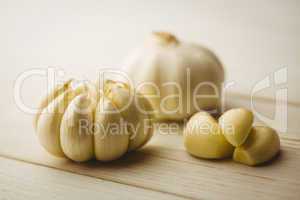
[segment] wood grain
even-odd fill
[[[0,64],[1,83],[0,148],[0,199],[80,199],[84,198],[95,199],[155,199],[186,198],[193,199],[300,199],[300,114],[299,71],[300,29],[299,0],[282,1],[278,0],[254,1],[185,1],[173,3],[172,1],[119,1],[117,6],[111,1],[104,3],[100,1],[88,4],[72,1],[11,1],[0,1],[1,24],[0,51],[1,55]],[[93,161],[85,164],[80,164],[52,157],[40,147],[32,127],[32,116],[23,112],[16,106],[13,91],[15,81],[22,72],[38,67],[45,70],[49,66],[55,66],[63,69],[67,77],[86,77],[90,79],[98,78],[96,72],[103,66],[111,66],[115,69],[120,69],[122,61],[132,48],[143,42],[154,27],[175,33],[182,40],[200,43],[209,47],[220,57],[226,69],[226,80],[236,82],[228,91],[240,93],[226,93],[226,108],[237,107],[251,107],[251,102],[248,96],[258,82],[269,76],[274,80],[274,72],[283,66],[288,68],[287,82],[281,85],[274,85],[261,91],[257,95],[268,98],[254,98],[253,106],[256,112],[273,120],[267,122],[256,116],[255,124],[266,124],[274,127],[283,120],[274,118],[276,102],[272,101],[275,89],[288,87],[288,98],[287,129],[281,132],[282,151],[280,155],[272,162],[266,165],[254,168],[238,164],[228,160],[216,161],[200,160],[188,155],[184,150],[180,132],[163,136],[160,130],[146,147],[115,162],[106,164]],[[45,91],[46,77],[35,76],[23,82],[21,94],[22,98],[27,106],[34,107],[39,103],[39,95]]]
[[[29,199],[36,200],[43,199],[70,199],[79,200],[83,198],[90,199],[118,199],[121,195],[123,199],[146,199],[152,199],[156,198],[165,199],[181,199],[181,198],[158,192],[151,191],[126,185],[111,182],[66,172],[60,170],[56,170],[27,163],[4,158],[0,158],[0,199]]]
[[[255,197],[262,199],[281,199],[283,198],[296,199],[300,196],[298,189],[300,187],[299,178],[300,178],[299,151],[289,147],[284,146],[280,156],[270,164],[265,166],[254,168],[236,164],[229,160],[217,161],[200,160],[192,157],[181,150],[170,149],[154,143],[148,145],[143,151],[131,153],[122,159],[112,163],[101,163],[93,161],[88,163],[82,164],[75,163],[67,160],[57,159],[49,155],[37,151],[29,154],[25,152],[14,156],[15,159],[20,159],[40,165],[43,165],[75,173],[125,184],[176,195],[188,198],[199,198],[203,197],[211,199],[219,199],[222,195],[222,199],[237,199],[241,194],[245,195],[244,199],[252,199]],[[257,187],[259,183],[263,187]]]
[[[296,199],[300,198],[300,193],[299,189],[300,185],[300,150],[292,146],[300,146],[299,140],[293,140],[293,145],[289,145],[286,139],[282,139],[282,151],[278,158],[268,165],[254,168],[234,163],[230,160],[214,161],[196,159],[187,154],[182,147],[182,141],[180,133],[178,134],[165,135],[158,132],[148,145],[140,151],[131,153],[119,160],[111,163],[102,163],[94,161],[81,164],[75,163],[68,160],[55,158],[46,153],[39,145],[35,138],[34,134],[10,134],[4,141],[1,137],[0,144],[0,155],[11,158],[66,171],[132,186],[144,188],[153,191],[157,191],[181,197],[196,199],[206,198],[211,199],[238,199],[242,194],[244,199],[251,199],[255,198],[266,199],[281,199],[283,198]],[[12,145],[7,145],[10,141]],[[20,126],[16,129],[21,130]]]
[[[171,132],[164,130],[158,130],[148,145],[139,151],[131,153],[119,160],[111,163],[104,163],[93,161],[81,164],[75,163],[65,159],[59,159],[48,154],[39,144],[32,128],[32,116],[23,113],[17,109],[12,104],[6,108],[6,114],[0,117],[2,131],[0,135],[0,156],[7,158],[66,171],[102,180],[135,188],[141,188],[145,193],[162,194],[191,199],[236,199],[242,196],[244,200],[256,198],[263,199],[300,199],[300,150],[299,124],[297,120],[300,108],[296,105],[289,105],[288,122],[288,131],[281,133],[282,148],[280,155],[272,162],[266,165],[258,167],[250,167],[235,163],[230,160],[213,161],[196,159],[186,153],[182,144],[182,126],[179,131]],[[272,117],[275,102],[258,99],[254,102],[256,106],[256,111]],[[232,96],[227,103],[227,108],[241,106],[250,108],[250,99]],[[265,122],[256,119],[255,124],[265,124]],[[74,184],[80,184],[81,179],[77,179]],[[115,191],[120,186],[115,186]]]

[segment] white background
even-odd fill
[[[256,82],[283,67],[288,67],[288,99],[292,102],[300,102],[300,0],[249,1],[219,0],[192,0],[186,1],[156,0],[148,1],[144,0],[126,1],[65,1],[61,0],[33,1],[0,0],[0,65],[1,87],[8,98],[2,98],[5,104],[13,102],[13,85],[18,75],[27,69],[51,66],[59,67],[65,71],[68,76],[79,76],[94,79],[97,71],[102,67],[109,67],[120,68],[125,58],[131,50],[143,43],[144,39],[154,30],[168,31],[177,35],[180,39],[205,45],[212,49],[221,59],[226,69],[227,81],[235,81],[236,85],[229,90],[249,95]],[[38,97],[45,88],[45,79],[39,78],[40,80],[27,80],[24,85],[22,95],[29,105],[37,105],[33,102],[32,94]],[[274,90],[268,88],[257,95],[274,97]]]

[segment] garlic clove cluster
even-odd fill
[[[52,154],[58,156],[67,157],[72,160],[80,162],[89,160],[93,158],[103,161],[108,161],[116,159],[120,157],[127,152],[142,147],[151,137],[153,132],[151,115],[146,112],[142,113],[137,107],[136,103],[131,99],[135,99],[136,95],[126,84],[112,81],[106,81],[103,91],[99,92],[93,84],[86,82],[78,84],[75,80],[69,80],[61,86],[57,87],[46,96],[42,101],[39,111],[36,115],[34,122],[36,131],[40,142],[45,149]],[[151,111],[150,103],[142,96],[141,106],[146,107]]]
[[[222,128],[222,131],[226,138],[232,145],[236,147],[234,151],[233,158],[235,161],[249,165],[257,165],[265,162],[271,159],[279,152],[280,146],[280,140],[276,131],[271,128],[263,126],[252,126],[254,117],[252,112],[243,108],[238,108],[229,110],[222,115],[219,119],[219,123]]]
[[[252,127],[253,120],[253,116],[252,112],[242,108],[232,109],[224,113],[219,119],[219,124],[208,112],[200,112],[196,114],[190,119],[185,128],[184,135],[184,143],[187,151],[192,155],[203,158],[223,158],[231,156],[233,153],[233,160],[248,165],[257,165],[268,161],[274,157],[280,150],[280,140],[276,131],[268,127],[258,126]]]

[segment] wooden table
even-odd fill
[[[300,95],[299,91],[300,57],[300,5],[299,0],[256,0],[232,1],[228,0],[152,1],[133,0],[129,1],[54,1],[31,1],[1,0],[0,5],[0,84],[1,97],[0,106],[0,200],[23,199],[73,199],[215,199],[219,200],[228,199],[300,199]],[[250,167],[235,163],[230,160],[214,161],[196,159],[185,152],[182,143],[181,132],[165,135],[158,131],[149,143],[142,149],[112,163],[91,162],[80,164],[51,156],[41,148],[32,128],[32,115],[25,114],[17,108],[14,101],[13,90],[15,81],[22,72],[32,69],[54,66],[65,71],[67,77],[86,77],[93,80],[100,67],[113,67],[118,70],[122,65],[124,57],[136,46],[143,42],[149,33],[154,30],[172,31],[182,40],[204,44],[217,53],[226,68],[226,80],[237,83],[229,91],[243,94],[229,93],[226,103],[227,107],[250,107],[249,94],[254,85],[270,75],[272,80],[275,72],[282,67],[288,67],[287,83],[276,88],[288,87],[289,100],[287,121],[289,126],[281,135],[282,150],[280,155],[270,164],[259,167]],[[40,95],[45,88],[45,78],[36,76],[25,81],[21,95],[27,106],[36,106]],[[275,111],[274,102],[266,98],[256,98],[254,104],[256,110],[260,113],[272,118]],[[263,97],[273,97],[273,87],[258,94]],[[281,122],[278,118],[268,125],[275,125]],[[256,124],[264,123],[256,117]]]
[[[294,131],[299,129],[294,113],[299,113],[300,105],[288,105],[293,112],[289,112],[289,124],[288,131],[291,130],[292,134],[282,133],[281,138],[282,147],[280,155],[272,162],[266,165],[258,167],[250,167],[236,163],[230,160],[214,161],[197,159],[187,154],[183,149],[181,131],[165,134],[165,130],[157,130],[154,137],[143,149],[129,154],[119,160],[109,163],[104,163],[93,161],[81,164],[51,156],[42,149],[37,140],[32,127],[32,116],[24,114],[12,107],[7,109],[13,112],[1,115],[2,129],[0,136],[0,199],[80,199],[84,198],[93,199],[117,199],[121,198],[128,199],[152,199],[156,198],[167,199],[291,199],[300,199],[300,136]],[[228,103],[228,107],[249,106],[249,99],[235,94],[229,94],[232,100]],[[255,105],[263,110],[265,114],[271,113],[273,108],[272,101],[257,99]],[[255,124],[261,124],[257,120]]]

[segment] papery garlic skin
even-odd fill
[[[199,45],[186,43],[180,41],[173,35],[169,33],[159,32],[155,32],[144,45],[129,56],[125,63],[125,70],[133,80],[137,88],[137,92],[144,94],[150,101],[156,113],[154,117],[158,120],[182,120],[187,118],[201,109],[217,112],[220,108],[221,94],[221,87],[224,80],[224,71],[222,65],[214,53],[208,49]],[[140,85],[147,82],[145,87]],[[204,95],[199,97],[196,95]]]
[[[129,150],[133,150],[142,146],[151,138],[153,132],[151,119],[150,115],[144,112],[150,110],[145,107],[150,106],[148,103],[148,100],[143,97],[143,95],[140,95],[140,100],[143,104],[137,104],[140,102],[137,102],[133,95],[134,91],[128,88],[123,85],[116,84],[112,82],[113,83],[107,83],[107,88],[104,90],[106,91],[105,95],[110,97],[128,124],[128,131],[130,134],[129,146]],[[135,94],[138,95],[140,94]]]
[[[256,165],[261,164],[270,160],[271,159],[279,152],[280,148],[280,140],[278,135],[274,129],[267,127],[260,126],[256,126],[252,128],[250,133],[247,139],[244,144],[239,147],[235,148],[234,154],[233,155],[233,159],[237,162],[252,166]]]
[[[119,111],[121,103],[125,102],[129,95],[134,95],[129,92],[130,88],[125,84],[121,84],[117,82],[111,82],[111,84],[106,83],[114,88],[114,85],[125,85],[115,92],[106,93],[97,91],[96,86],[90,83],[85,83],[75,84],[76,82],[72,80],[65,83],[63,86],[57,87],[49,95],[45,97],[41,104],[40,109],[34,120],[35,128],[40,142],[45,149],[50,153],[57,156],[65,157],[78,162],[86,161],[95,158],[102,161],[108,161],[116,159],[120,157],[127,152],[141,147],[152,137],[153,128],[140,127],[133,138],[131,139],[132,133],[128,133],[128,122],[137,124],[144,120],[149,120],[149,126],[152,127],[152,122],[151,115],[145,114],[141,114],[133,105],[129,106],[130,112],[126,111],[127,108]],[[125,129],[115,133],[110,125],[114,123]],[[148,107],[150,104],[145,98],[142,107]],[[94,126],[99,128],[95,131]],[[108,110],[114,113],[106,112]],[[145,135],[141,134],[145,131]]]
[[[73,80],[72,79],[68,79],[63,85],[59,85],[54,88],[54,89],[50,91],[50,93],[46,95],[46,96],[42,98],[40,105],[39,105],[37,114],[35,116],[33,123],[35,130],[37,126],[37,122],[41,113],[46,106],[58,96],[67,90],[67,87],[68,89],[70,85]]]
[[[128,135],[126,124],[124,124],[124,120],[122,116],[118,110],[113,104],[110,100],[104,97],[100,99],[95,114],[95,124],[102,125],[95,133],[95,144],[94,142],[95,150],[95,155],[97,160],[106,161],[114,160],[120,157],[128,151],[129,139],[129,133]],[[116,129],[110,129],[110,125],[114,125]],[[113,111],[113,113],[105,113],[105,111]]]
[[[57,97],[52,100],[43,110],[40,114],[38,113],[39,116],[37,120],[36,132],[41,143],[45,148],[48,151],[52,154],[58,156],[64,156],[60,143],[60,129],[61,121],[66,110],[71,100],[84,89],[80,86],[74,89],[69,88],[64,92]]]
[[[191,154],[197,157],[209,159],[219,159],[223,158],[230,157],[233,153],[234,148],[225,138],[217,122],[209,113],[205,112],[199,112],[191,117],[186,126],[184,132],[184,144],[187,151]]]
[[[94,105],[89,103],[91,102],[87,94],[81,94],[73,99],[65,112],[61,121],[60,130],[60,140],[62,149],[65,155],[69,158],[75,161],[81,162],[89,160],[93,158],[94,154],[94,136],[91,130],[89,125],[92,125],[93,121],[93,115]],[[81,123],[85,123],[83,127]]]

